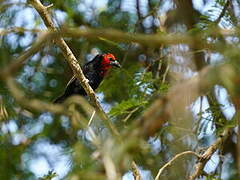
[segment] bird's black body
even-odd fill
[[[106,73],[110,66],[106,66],[106,65],[107,64],[103,63],[104,59],[104,55],[96,55],[94,59],[87,63],[83,66],[83,72],[85,76],[88,80],[89,85],[91,86],[93,90],[96,90],[102,81]],[[67,98],[70,96],[75,95],[80,95],[85,96],[87,95],[84,89],[81,85],[78,79],[74,76],[72,78],[67,85],[67,86],[63,95],[62,95],[55,100],[54,103],[61,103]],[[115,66],[121,67],[120,66],[120,64],[114,59]],[[112,59],[111,62],[113,61]]]

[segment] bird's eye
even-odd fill
[[[114,59],[113,58],[109,58],[110,61],[114,61]]]

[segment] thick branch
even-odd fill
[[[95,93],[88,83],[88,81],[84,75],[82,70],[77,60],[73,54],[71,50],[66,43],[63,38],[57,38],[56,42],[57,44],[60,48],[65,58],[68,62],[72,69],[74,74],[80,82],[82,86],[86,92],[101,118],[102,118],[110,130],[116,135],[118,134],[117,130],[114,127],[103,110],[101,106],[96,97]],[[29,5],[30,4],[36,9],[43,20],[48,29],[52,30],[52,31],[56,32],[58,31],[50,17],[47,7],[43,6],[39,0],[28,0]]]
[[[152,47],[159,47],[163,45],[186,44],[193,45],[194,43],[193,39],[199,43],[195,44],[199,49],[222,50],[222,46],[217,46],[218,44],[211,43],[206,41],[201,38],[207,32],[199,33],[193,37],[186,34],[151,34],[129,33],[124,32],[114,29],[102,29],[84,28],[78,29],[80,28],[66,28],[58,31],[58,33],[55,29],[53,33],[50,28],[47,32],[55,34],[65,37],[79,38],[83,37],[88,38],[93,38],[95,39],[100,37],[108,39],[113,41],[120,42],[130,43],[134,42],[145,46]],[[211,28],[213,29],[208,30],[207,33],[216,35],[229,36],[233,36],[240,32],[234,29]],[[46,31],[38,29],[34,29],[30,30],[28,29],[24,29],[20,27],[15,27],[17,28],[1,31],[0,30],[0,34],[4,35],[9,32],[15,32],[15,33],[27,31],[36,32],[46,32]]]
[[[83,28],[81,29],[77,28],[73,28],[69,29],[64,29],[60,31],[63,37],[77,37],[96,38],[100,37],[116,41],[116,42],[120,42],[131,43],[133,42],[141,44],[145,46],[152,47],[159,47],[163,45],[163,44],[167,45],[180,44],[186,44],[193,45],[196,41],[197,42],[199,43],[195,44],[199,49],[216,49],[215,44],[211,44],[206,41],[202,39],[201,34],[197,35],[194,36],[194,38],[195,42],[193,41],[193,37],[190,36],[186,34],[156,34],[152,34],[128,33],[124,32],[114,29],[101,29]],[[223,32],[218,32],[214,31],[217,33],[221,33]],[[222,33],[226,33],[225,31]]]

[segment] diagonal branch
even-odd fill
[[[208,148],[200,158],[198,162],[195,166],[195,170],[189,178],[189,180],[193,180],[199,177],[202,173],[205,166],[205,165],[214,153],[223,143],[227,138],[228,137],[230,132],[230,128],[226,128],[224,131],[216,141]]]
[[[29,109],[40,112],[48,111],[53,113],[56,114],[63,114],[68,116],[72,116],[71,115],[68,111],[66,111],[64,106],[60,105],[55,105],[40,101],[36,99],[27,99],[25,95],[23,93],[17,86],[14,81],[14,79],[10,76],[9,76],[5,79],[9,90],[14,98],[15,98],[17,102],[27,109]]]
[[[99,115],[104,121],[104,122],[114,135],[118,135],[117,131],[111,122],[108,118],[97,99],[95,93],[88,83],[88,81],[84,75],[82,70],[77,60],[73,54],[71,50],[66,43],[63,38],[59,37],[55,40],[56,43],[60,48],[65,58],[69,64],[74,74],[80,82],[90,99],[93,105],[96,109]],[[56,32],[58,31],[54,24],[48,11],[48,8],[43,5],[42,4],[39,0],[28,0],[28,3],[32,5],[37,11],[43,20],[48,29],[52,31]]]

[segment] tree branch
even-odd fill
[[[116,42],[120,42],[131,43],[133,42],[141,44],[150,47],[159,47],[163,45],[186,44],[192,45],[194,44],[193,37],[186,34],[168,34],[170,35],[164,34],[150,34],[132,33],[128,33],[124,32],[114,29],[102,29],[84,28],[78,29],[80,28],[72,28],[70,29],[62,29],[60,32],[63,37],[77,37],[96,38],[100,37],[116,41]],[[216,50],[216,44],[211,44],[206,41],[202,39],[201,34],[199,34],[194,36],[194,41],[199,43],[195,44],[199,49],[211,49]],[[219,30],[219,32],[215,30],[214,32],[217,33],[221,33],[226,34],[225,30],[223,32]]]
[[[193,180],[200,176],[202,173],[203,169],[205,165],[211,157],[216,150],[220,147],[227,138],[229,136],[230,128],[226,128],[224,131],[216,141],[205,151],[203,155],[202,154],[198,162],[195,166],[195,170],[189,178],[189,180]]]
[[[4,79],[10,75],[13,76],[14,73],[17,72],[20,67],[22,67],[26,60],[33,55],[39,51],[46,43],[51,41],[54,37],[54,34],[53,34],[49,32],[44,32],[42,36],[40,36],[38,40],[27,50],[20,55],[16,60],[12,60],[9,62],[11,62],[8,66],[1,69],[0,74],[0,79]]]
[[[161,168],[160,168],[156,177],[155,176],[155,180],[159,180],[162,173],[164,169],[171,165],[176,159],[184,155],[189,154],[195,155],[195,156],[199,158],[201,156],[196,153],[192,151],[184,151],[186,152],[182,152],[176,155],[168,162]]]
[[[80,82],[90,99],[99,115],[104,121],[104,122],[114,135],[118,135],[119,134],[111,122],[108,118],[97,99],[95,93],[88,83],[88,81],[84,75],[82,70],[77,60],[73,54],[71,50],[66,43],[63,38],[58,37],[56,40],[56,43],[60,48],[65,58],[68,62],[74,74]],[[53,22],[48,11],[47,7],[43,6],[39,0],[28,0],[28,3],[32,5],[37,11],[43,20],[48,29],[52,31],[56,32],[58,31]]]
[[[36,99],[27,99],[23,93],[17,86],[15,83],[13,78],[11,77],[7,77],[6,79],[6,83],[9,89],[9,90],[18,103],[20,104],[27,109],[36,110],[34,111],[43,112],[48,111],[53,113],[56,114],[64,114],[68,116],[72,116],[71,115],[66,109],[63,105],[55,105],[43,102]]]
[[[81,116],[81,122],[79,119],[80,115],[77,111],[73,111],[69,109],[68,108],[70,104],[76,104],[80,105],[82,109],[86,112],[89,117],[92,110],[93,112],[93,108],[83,97],[79,96],[73,96],[67,99],[64,103],[65,104],[57,104],[47,103],[37,99],[29,99],[24,93],[17,85],[14,79],[10,76],[7,76],[5,80],[9,90],[12,95],[18,104],[27,109],[33,111],[41,112],[45,112],[47,111],[56,114],[63,114],[73,119],[73,118],[77,119],[77,120],[81,126],[81,127],[86,128],[88,127],[87,121]]]
[[[142,180],[140,173],[136,164],[133,160],[131,164],[131,165],[133,173],[134,179],[135,180]]]
[[[136,34],[126,33],[121,31],[110,29],[96,29],[86,28],[82,29],[76,28],[70,29],[65,29],[61,31],[57,32],[57,30],[47,30],[33,29],[32,32],[39,32],[43,34],[40,37],[32,46],[32,47],[27,50],[15,60],[12,60],[10,65],[8,67],[4,67],[0,72],[0,79],[3,79],[9,75],[6,74],[12,74],[22,67],[22,66],[29,57],[36,53],[42,48],[45,43],[49,42],[53,39],[60,36],[67,37],[75,37],[79,38],[81,37],[90,38],[103,37],[107,39],[111,39],[118,42],[124,42],[129,43],[133,42],[152,47],[158,46],[164,44],[169,45],[173,44],[186,43],[191,43],[192,39],[187,35],[183,35],[171,34],[171,36],[163,35],[154,35]],[[225,36],[231,36],[239,32],[232,29],[228,30],[219,28],[214,31],[219,34]],[[13,32],[17,32],[32,31],[28,29],[22,29],[21,27],[17,27],[12,29],[10,29],[3,32],[9,32],[13,30]],[[202,41],[202,46],[215,50],[217,50],[213,44],[205,44]],[[74,63],[78,63],[75,60]]]
[[[114,29],[101,29],[85,28],[87,27],[81,28],[65,28],[58,31],[49,29],[49,30],[32,29],[32,30],[19,27],[12,28],[14,29],[4,30],[0,31],[0,35],[5,35],[8,33],[21,33],[26,31],[35,33],[40,32],[45,32],[52,33],[56,35],[64,37],[79,38],[83,37],[88,38],[97,38],[101,37],[107,39],[113,40],[117,42],[121,42],[130,43],[134,42],[148,47],[159,47],[163,45],[167,45],[184,44],[193,45],[194,43],[193,39],[199,43],[195,44],[199,49],[222,50],[222,47],[218,46],[218,44],[208,42],[202,39],[202,37],[206,32],[200,33],[199,33],[193,37],[186,34],[151,34],[129,33],[124,32]],[[212,30],[206,31],[211,35],[213,32],[216,37],[216,35],[229,36],[233,36],[240,31],[232,29],[214,28],[210,29]]]

